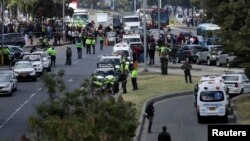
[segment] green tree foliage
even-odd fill
[[[222,31],[221,35],[223,40],[222,39],[222,44],[224,44],[228,52],[232,52],[239,57],[236,59],[235,64],[241,65],[245,67],[246,67],[246,72],[249,76],[250,72],[250,38],[250,1],[248,0],[208,0],[207,3],[207,15],[209,19],[212,19],[218,24],[222,27]]]
[[[73,92],[69,92],[60,97],[56,100],[49,102],[43,103],[36,108],[36,112],[37,114],[29,118],[30,131],[34,134],[32,140],[37,141],[104,141],[132,141],[137,126],[136,111],[134,104],[124,101],[121,96],[116,100],[114,97],[104,98],[95,97],[89,93],[90,84],[88,80],[84,80],[86,81],[82,84],[83,89],[77,89]],[[55,87],[55,83],[60,75],[57,74],[56,76],[50,76],[53,78],[46,79],[46,83],[48,83],[44,85],[47,87]],[[50,90],[53,92],[55,90]],[[48,78],[50,75],[47,75]],[[50,81],[53,79],[53,82]],[[49,88],[54,89],[56,88]]]

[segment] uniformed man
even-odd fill
[[[4,57],[4,65],[9,65],[10,61],[10,52],[8,48],[6,47],[5,46],[2,50],[2,53]]]
[[[167,47],[163,46],[161,46],[160,50],[160,54],[161,68],[162,75],[168,74],[168,64],[169,50]]]
[[[131,78],[133,89],[134,90],[138,90],[137,80],[138,72],[137,70],[133,65],[131,73]]]
[[[65,65],[71,65],[71,64],[72,60],[71,62],[72,55],[72,51],[70,47],[67,47],[66,54],[66,61]]]
[[[100,46],[100,50],[103,50],[104,38],[103,34],[101,33],[99,36]]]
[[[81,59],[82,57],[82,50],[83,46],[80,39],[77,39],[76,44],[76,46],[78,54],[78,59]]]
[[[181,67],[182,70],[184,70],[185,80],[187,84],[188,82],[188,77],[189,79],[189,83],[193,83],[192,82],[191,72],[190,72],[192,68],[192,66],[187,59],[185,62]]]
[[[51,47],[50,51],[49,49],[49,54],[51,58],[51,66],[54,66],[55,68],[56,59],[56,55],[57,53],[54,47]]]
[[[127,83],[127,79],[129,71],[129,66],[127,65],[125,60],[123,60],[120,67],[121,74],[120,75],[120,79],[122,84],[123,92],[123,93],[127,93],[126,85]]]
[[[91,41],[91,45],[93,50],[93,54],[95,54],[95,47],[96,41],[95,37],[92,37]]]
[[[91,52],[91,40],[89,36],[88,36],[85,43],[86,45],[86,54],[90,54]]]

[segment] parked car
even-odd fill
[[[3,94],[12,95],[13,92],[17,90],[17,80],[13,72],[14,71],[0,71],[0,94]]]
[[[222,75],[223,80],[224,78],[224,83],[229,90],[229,95],[234,94],[240,94],[249,93],[250,91],[250,81],[248,77],[242,72],[243,73],[239,72],[226,72],[226,73]]]
[[[6,46],[9,50],[10,52],[11,60],[17,59],[21,59],[23,56],[23,55],[26,51],[22,48],[20,46],[14,45],[6,45]]]
[[[48,51],[36,51],[32,53],[35,54],[40,54],[42,58],[43,66],[45,70],[49,72],[50,70],[51,72],[51,58],[47,52]]]
[[[206,65],[211,65],[216,63],[216,59],[218,58],[218,55],[220,51],[224,51],[224,47],[220,45],[210,45],[203,47],[200,51],[196,53],[197,59],[196,57],[196,62],[197,64],[201,64],[201,63],[205,62],[208,64]]]
[[[109,32],[105,33],[107,34],[108,45],[112,45],[116,44],[117,40],[117,33],[115,32]]]
[[[176,60],[177,63],[181,63],[179,62],[186,60],[187,58],[189,62],[195,62],[196,60],[196,53],[201,50],[202,47],[200,45],[196,45],[190,44],[189,45],[185,45],[181,48],[178,50]]]
[[[21,33],[6,33],[8,34],[4,34],[3,37],[0,35],[0,39],[3,38],[3,41],[6,46],[6,44],[9,45],[17,45],[21,47],[25,46],[26,43],[24,37]],[[1,39],[0,41],[0,45],[2,43]]]
[[[225,65],[226,67],[230,67],[231,63],[236,57],[233,53],[229,53],[227,54],[222,51],[221,52],[220,51],[216,60],[216,66],[220,67],[221,66]]]
[[[43,61],[41,54],[37,53],[39,54],[32,53],[28,53],[23,55],[23,60],[29,61],[33,64],[32,65],[35,69],[37,75],[40,76],[43,74],[44,70],[43,62],[42,59]]]
[[[13,69],[14,75],[16,76],[17,80],[26,79],[31,79],[32,81],[36,81],[37,79],[36,72],[32,65],[33,64],[29,61],[17,61],[14,66]]]

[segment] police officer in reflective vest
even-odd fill
[[[77,39],[76,44],[76,46],[78,54],[78,59],[81,59],[82,57],[82,50],[83,46],[80,39]]]
[[[129,66],[127,65],[125,60],[123,60],[120,67],[121,73],[120,78],[121,84],[122,82],[123,93],[127,93],[126,85],[127,83],[127,79],[129,71]]]
[[[134,66],[132,67],[131,78],[133,89],[134,90],[138,90],[137,80],[138,72],[137,70]]]
[[[48,52],[51,57],[51,66],[54,66],[55,68],[56,59],[56,55],[57,53],[54,47],[51,47],[51,50],[50,48]]]
[[[89,36],[88,36],[85,43],[86,45],[86,54],[91,54],[91,40]]]
[[[101,33],[99,36],[100,46],[100,50],[103,50],[104,38],[103,34]]]
[[[163,46],[161,46],[160,49],[160,54],[161,68],[162,75],[168,74],[168,64],[169,50],[167,47]]]
[[[91,45],[93,50],[93,54],[95,54],[95,46],[96,42],[95,37],[92,37],[91,41]]]

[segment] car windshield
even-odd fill
[[[127,56],[128,57],[129,56],[129,52],[126,50],[118,50],[116,53],[116,55]]]
[[[124,38],[123,41],[128,44],[134,42],[140,42],[140,38]]]
[[[40,61],[40,56],[38,55],[26,55],[22,58],[25,60],[32,61]]]
[[[113,70],[110,70],[106,71],[97,71],[95,75],[98,76],[103,76],[104,77],[110,75],[115,75],[115,72]]]
[[[224,48],[220,46],[216,47],[214,47],[210,50],[212,50],[212,52],[224,51]]]
[[[133,17],[129,18],[124,18],[124,22],[138,22],[140,20],[138,19],[140,18],[136,17],[131,18]]]
[[[239,76],[223,76],[221,77],[225,80],[223,81],[238,81],[239,80]]]
[[[119,65],[120,63],[120,59],[118,58],[104,58],[106,59],[102,59],[101,62],[110,63],[114,63],[115,65]]]
[[[26,68],[32,68],[32,64],[30,63],[18,63],[15,65],[15,69]]]
[[[114,32],[108,32],[107,35],[109,37],[115,37],[116,35],[116,33]]]
[[[224,100],[224,96],[222,91],[203,91],[202,93],[201,91],[200,97],[200,101],[205,102],[217,102],[222,101]]]
[[[5,74],[1,74],[0,77],[0,82],[8,82],[10,78],[9,75]]]

